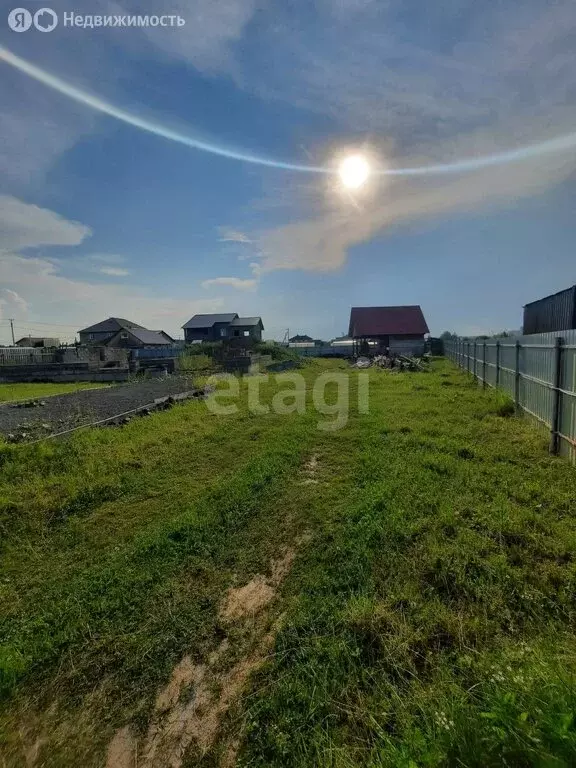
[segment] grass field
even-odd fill
[[[142,768],[160,766],[358,766],[570,766],[576,762],[576,653],[575,621],[576,469],[546,453],[547,436],[525,420],[509,416],[508,402],[495,392],[484,392],[448,362],[435,361],[433,373],[401,374],[370,370],[370,413],[359,413],[356,404],[358,373],[350,373],[351,408],[347,425],[336,432],[317,429],[318,414],[251,414],[244,380],[238,414],[216,417],[204,402],[191,402],[116,429],[83,432],[66,441],[26,446],[0,446],[0,600],[1,674],[0,765]],[[301,371],[311,385],[321,372],[348,372],[345,362],[310,362]],[[261,388],[263,402],[270,402],[279,389],[272,379]]]
[[[109,386],[108,384],[89,382],[65,383],[51,383],[37,382],[35,383],[28,383],[0,384],[0,403],[10,401],[23,400],[41,398],[52,395],[63,394],[81,390]]]

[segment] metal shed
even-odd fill
[[[569,288],[529,303],[524,306],[523,333],[524,335],[562,331],[576,329],[576,284]]]

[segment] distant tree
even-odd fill
[[[447,340],[453,339],[457,338],[457,335],[453,332],[447,331],[445,331],[441,334],[440,339]]]

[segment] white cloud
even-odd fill
[[[0,220],[7,247],[0,251],[0,312],[3,317],[16,317],[23,328],[36,330],[34,323],[40,325],[44,333],[50,332],[64,339],[73,339],[75,330],[108,317],[121,315],[152,328],[162,328],[176,336],[181,335],[180,327],[192,314],[219,311],[224,306],[221,298],[183,300],[160,296],[144,288],[69,278],[63,272],[67,261],[25,255],[17,250],[48,245],[77,245],[91,231],[80,223],[68,221],[54,212],[27,204],[14,198],[4,198]],[[9,328],[2,324],[0,342],[10,342]]]
[[[176,29],[159,27],[147,29],[146,33],[151,41],[169,55],[183,58],[189,61],[200,70],[214,72],[235,68],[234,44],[241,39],[246,28],[258,7],[258,0],[167,0],[160,0],[155,6],[154,13],[179,14],[186,22],[184,26]],[[122,8],[123,13],[128,12],[130,5],[136,13],[142,10],[138,2],[130,3],[124,2]]]
[[[96,262],[102,262],[106,264],[120,264],[124,263],[127,259],[123,256],[118,254],[98,253],[90,254],[85,257],[88,260]]]
[[[2,195],[0,199],[0,242],[4,250],[21,250],[41,246],[51,246],[56,245],[71,246],[80,244],[91,232],[90,228],[77,222],[66,220],[61,216],[49,210],[23,202],[12,196]]]
[[[29,309],[28,304],[16,291],[2,287],[0,290],[0,319],[9,318],[17,319],[25,316]]]
[[[256,279],[245,279],[229,276],[225,276],[204,280],[201,284],[204,289],[208,289],[214,286],[225,286],[244,291],[252,291],[256,289],[258,282]]]
[[[128,276],[130,274],[129,270],[123,268],[115,267],[101,267],[99,272],[106,275],[122,277]]]
[[[569,164],[565,157],[556,155],[524,161],[509,167],[495,167],[440,181],[438,177],[429,182],[395,180],[388,183],[383,190],[361,206],[349,205],[344,198],[339,209],[332,207],[314,217],[267,230],[259,235],[258,241],[262,254],[262,272],[280,269],[297,269],[320,272],[339,270],[346,261],[349,249],[382,233],[396,225],[436,216],[472,210],[476,211],[513,204],[516,199],[540,193],[571,175],[576,165],[574,158]]]
[[[225,227],[220,229],[220,242],[230,242],[250,244],[254,241],[249,238],[247,234],[238,230],[230,228]]]

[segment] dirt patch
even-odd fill
[[[272,631],[261,638],[253,652],[246,658],[241,660],[225,673],[219,674],[209,665],[198,665],[195,669],[194,685],[188,692],[191,696],[190,700],[174,705],[163,717],[157,712],[140,752],[139,768],[181,768],[186,751],[193,745],[204,755],[215,743],[222,718],[240,694],[252,672],[262,664],[275,639]],[[221,658],[227,644],[223,643],[212,656],[213,665]]]
[[[41,749],[46,740],[44,737],[39,737],[29,748],[25,750],[25,759],[27,768],[34,768],[38,759]]]
[[[168,683],[157,695],[154,713],[146,736],[137,742],[129,726],[118,731],[109,746],[106,768],[172,768],[181,768],[186,751],[194,746],[202,756],[214,745],[218,736],[222,719],[234,701],[239,698],[251,674],[263,664],[273,645],[279,622],[266,631],[266,616],[261,616],[256,625],[256,640],[252,630],[247,654],[226,671],[221,671],[221,662],[230,646],[226,637],[204,664],[193,664],[190,656],[185,656],[174,669]],[[248,621],[264,610],[275,597],[277,589],[292,567],[296,554],[296,548],[310,537],[303,536],[296,542],[296,546],[271,562],[268,576],[258,575],[246,585],[228,591],[219,612],[221,618],[229,622]],[[221,765],[230,768],[235,764],[240,742],[236,740],[230,742],[224,754]]]
[[[156,700],[155,709],[158,712],[162,712],[173,706],[178,702],[182,688],[191,684],[194,680],[196,673],[196,668],[189,656],[185,656],[174,669],[170,680],[166,687],[159,693]]]
[[[272,586],[267,583],[264,577],[259,575],[244,586],[236,589],[231,589],[228,594],[224,605],[219,614],[221,618],[227,621],[233,621],[248,616],[253,616],[260,612],[274,598],[276,591]]]
[[[300,483],[302,485],[316,484],[319,482],[316,476],[318,468],[318,456],[313,454],[304,465],[302,471],[303,478]]]
[[[220,760],[219,768],[234,768],[241,745],[241,740],[236,738],[227,745]]]
[[[280,558],[272,561],[270,569],[271,575],[267,578],[259,574],[247,584],[241,587],[230,589],[219,612],[220,618],[226,621],[234,621],[242,618],[254,616],[270,603],[274,599],[277,587],[289,572],[295,557],[295,550],[290,549]]]
[[[136,758],[137,760],[136,747],[137,743],[130,726],[126,726],[117,732],[110,743],[108,750],[106,764],[106,768],[136,768]]]

